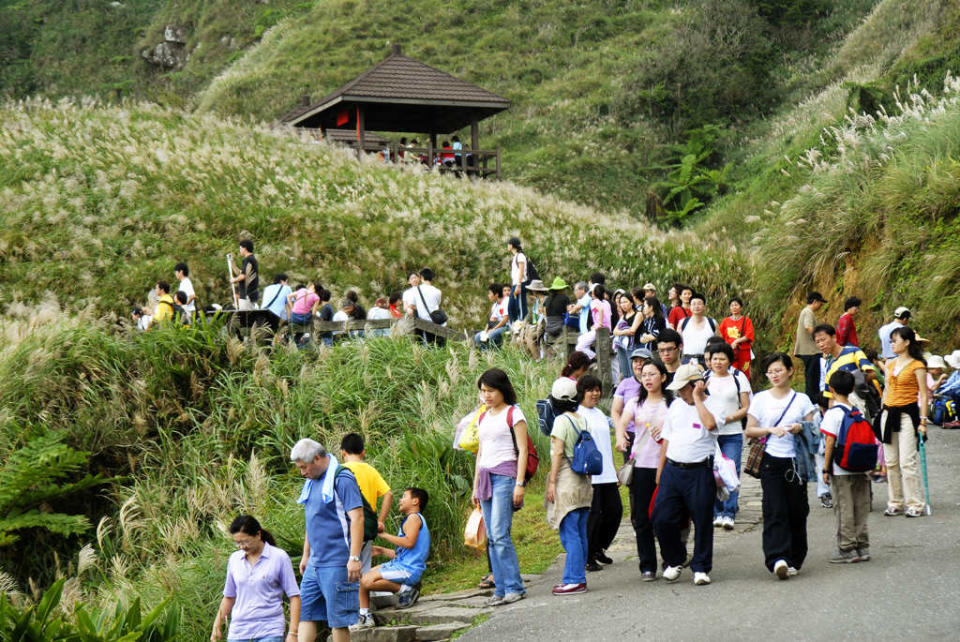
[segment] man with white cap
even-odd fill
[[[894,312],[894,317],[892,321],[880,327],[878,334],[881,344],[881,356],[885,359],[890,359],[897,358],[891,347],[891,334],[894,329],[908,325],[911,317],[911,311],[903,306],[899,306]]]
[[[657,478],[658,488],[652,518],[665,566],[662,577],[671,583],[679,578],[686,555],[685,546],[680,536],[685,514],[689,514],[695,526],[694,553],[689,565],[694,572],[694,585],[710,584],[709,572],[712,568],[713,534],[712,520],[716,486],[713,475],[713,458],[717,443],[717,424],[713,414],[705,404],[707,396],[702,367],[695,363],[681,365],[668,388],[678,397],[671,403],[660,435],[662,442]]]

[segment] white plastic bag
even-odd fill
[[[734,492],[739,489],[740,483],[739,478],[737,474],[735,462],[730,458],[725,456],[718,445],[715,450],[714,463],[714,475],[717,482],[718,489],[723,488],[728,494]]]

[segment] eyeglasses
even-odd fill
[[[246,539],[248,540],[236,541],[234,542],[237,549],[244,549],[249,547],[254,544],[255,540],[251,539]]]
[[[767,377],[771,377],[779,375],[783,375],[787,373],[787,370],[768,370],[766,373]]]
[[[669,353],[677,350],[677,347],[658,347],[657,350],[658,353]]]

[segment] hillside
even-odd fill
[[[6,223],[0,233],[0,304],[32,304],[51,292],[65,307],[123,314],[159,279],[172,279],[173,264],[185,259],[190,265],[202,304],[229,300],[224,256],[244,237],[254,238],[264,278],[283,270],[295,281],[318,279],[339,298],[351,286],[367,301],[403,286],[407,272],[428,265],[435,270],[455,327],[476,327],[487,317],[486,284],[507,278],[506,238],[516,234],[523,239],[545,280],[559,275],[572,282],[601,269],[615,284],[629,285],[651,280],[665,286],[672,279],[693,279],[711,295],[741,290],[744,274],[737,253],[701,250],[697,239],[680,233],[664,234],[653,228],[563,202],[508,183],[479,183],[357,160],[345,151],[301,141],[288,132],[209,115],[191,116],[179,111],[135,103],[109,108],[94,102],[32,100],[0,106],[0,117],[7,125],[0,134],[0,199]]]
[[[878,0],[737,0],[530,2],[494,4],[472,0],[448,6],[420,0],[400,4],[376,0],[274,1],[269,4],[187,0],[137,0],[121,3],[93,0],[19,2],[0,0],[0,20],[5,20],[9,65],[0,76],[0,92],[14,95],[130,97],[220,114],[273,120],[300,102],[301,95],[323,96],[387,55],[390,43],[402,43],[405,53],[512,99],[513,109],[483,125],[483,144],[503,146],[506,174],[513,181],[611,212],[644,213],[651,188],[664,196],[670,189],[657,184],[683,155],[672,146],[686,142],[688,130],[716,124],[723,135],[711,141],[704,167],[717,170],[751,126],[799,96],[830,83],[834,76],[818,71],[842,40]],[[171,69],[147,63],[140,54],[161,44],[168,24],[182,28],[182,42],[171,46],[179,62]],[[729,185],[724,181],[699,196],[705,201]],[[667,210],[680,209],[684,203],[666,203]]]
[[[770,323],[771,345],[791,345],[796,312],[809,288],[819,289],[832,303],[825,316],[834,322],[846,297],[857,294],[864,300],[860,321],[869,345],[875,332],[901,304],[911,308],[920,334],[935,339],[929,349],[939,353],[955,349],[960,339],[960,307],[956,306],[958,241],[956,151],[957,86],[955,76],[960,67],[960,5],[942,0],[915,1],[885,0],[847,37],[828,67],[837,80],[779,115],[742,151],[745,174],[732,193],[707,209],[689,229],[695,233],[719,233],[751,258],[751,276],[758,292],[754,313]]]

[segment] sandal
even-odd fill
[[[496,585],[492,573],[488,573],[482,580],[478,585],[478,588],[483,589],[495,589]]]

